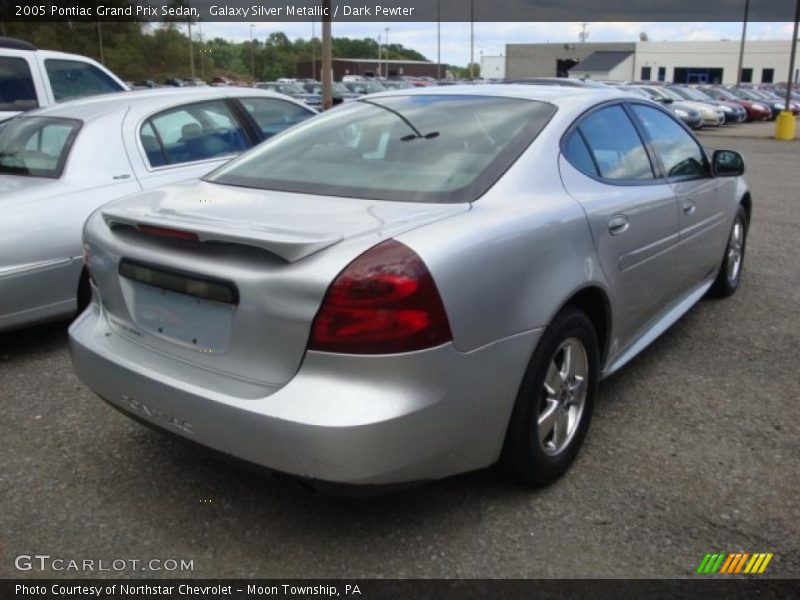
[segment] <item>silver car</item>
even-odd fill
[[[268,137],[317,113],[300,103],[267,91],[207,87],[188,90],[156,90],[99,96],[29,112],[0,126],[0,331],[76,314],[76,307],[84,308],[89,298],[88,277],[82,264],[81,230],[88,216],[103,203],[165,184],[200,177]]]
[[[143,422],[243,460],[308,479],[343,484],[391,484],[444,477],[502,462],[526,485],[546,485],[568,470],[587,433],[599,380],[621,368],[709,291],[727,297],[739,287],[751,204],[740,154],[720,150],[709,158],[689,130],[658,104],[615,91],[536,86],[491,85],[405,90],[369,96],[308,121],[276,137],[197,182],[160,188],[104,207],[87,220],[83,239],[94,291],[92,304],[70,328],[72,358],[79,377],[110,405]]]

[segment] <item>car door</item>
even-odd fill
[[[730,203],[734,195],[735,182],[724,178],[714,178],[711,173],[710,164],[702,147],[685,127],[671,116],[658,108],[640,104],[631,104],[631,110],[639,121],[655,155],[675,192],[679,207],[679,244],[677,270],[677,280],[680,292],[688,292],[713,276],[720,264],[730,228]]]
[[[199,178],[246,150],[259,140],[248,126],[241,119],[234,105],[223,97],[209,100],[176,105],[145,116],[131,114],[126,119],[126,141],[137,178],[144,190],[172,183]]]
[[[610,347],[610,356],[625,348],[650,321],[661,312],[674,296],[678,233],[678,210],[673,188],[667,181],[658,178],[646,146],[623,104],[618,103],[604,106],[582,117],[565,135],[562,145],[561,169],[563,183],[568,193],[582,205],[586,213],[602,268],[611,288],[614,329]]]

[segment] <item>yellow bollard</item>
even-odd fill
[[[775,138],[778,140],[794,140],[796,135],[796,119],[791,111],[781,111],[776,120],[775,132]]]

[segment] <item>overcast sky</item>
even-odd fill
[[[647,32],[650,40],[659,41],[741,39],[741,22],[719,23],[696,22],[686,23],[597,22],[588,25],[589,41],[637,41],[641,31]],[[486,56],[505,54],[505,43],[544,42],[577,42],[581,23],[475,23],[475,61],[479,62],[482,51]],[[399,43],[417,50],[431,60],[437,59],[436,23],[354,23],[340,22],[333,24],[333,36],[359,38],[385,36],[384,27],[389,27],[389,43]],[[442,62],[450,64],[465,66],[470,58],[470,26],[468,22],[442,23]],[[202,29],[204,38],[220,37],[237,42],[250,38],[250,24],[246,22],[203,22]],[[262,23],[255,23],[253,34],[262,40],[274,31],[284,31],[291,39],[311,37],[312,23]],[[747,39],[756,40],[791,39],[792,23],[749,23]],[[316,36],[320,36],[320,22],[315,25]]]

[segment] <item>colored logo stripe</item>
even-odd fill
[[[708,553],[704,557],[697,569],[695,573],[710,574],[736,574],[740,573],[749,574],[763,574],[774,555],[771,553],[758,553],[754,554],[746,553]]]

